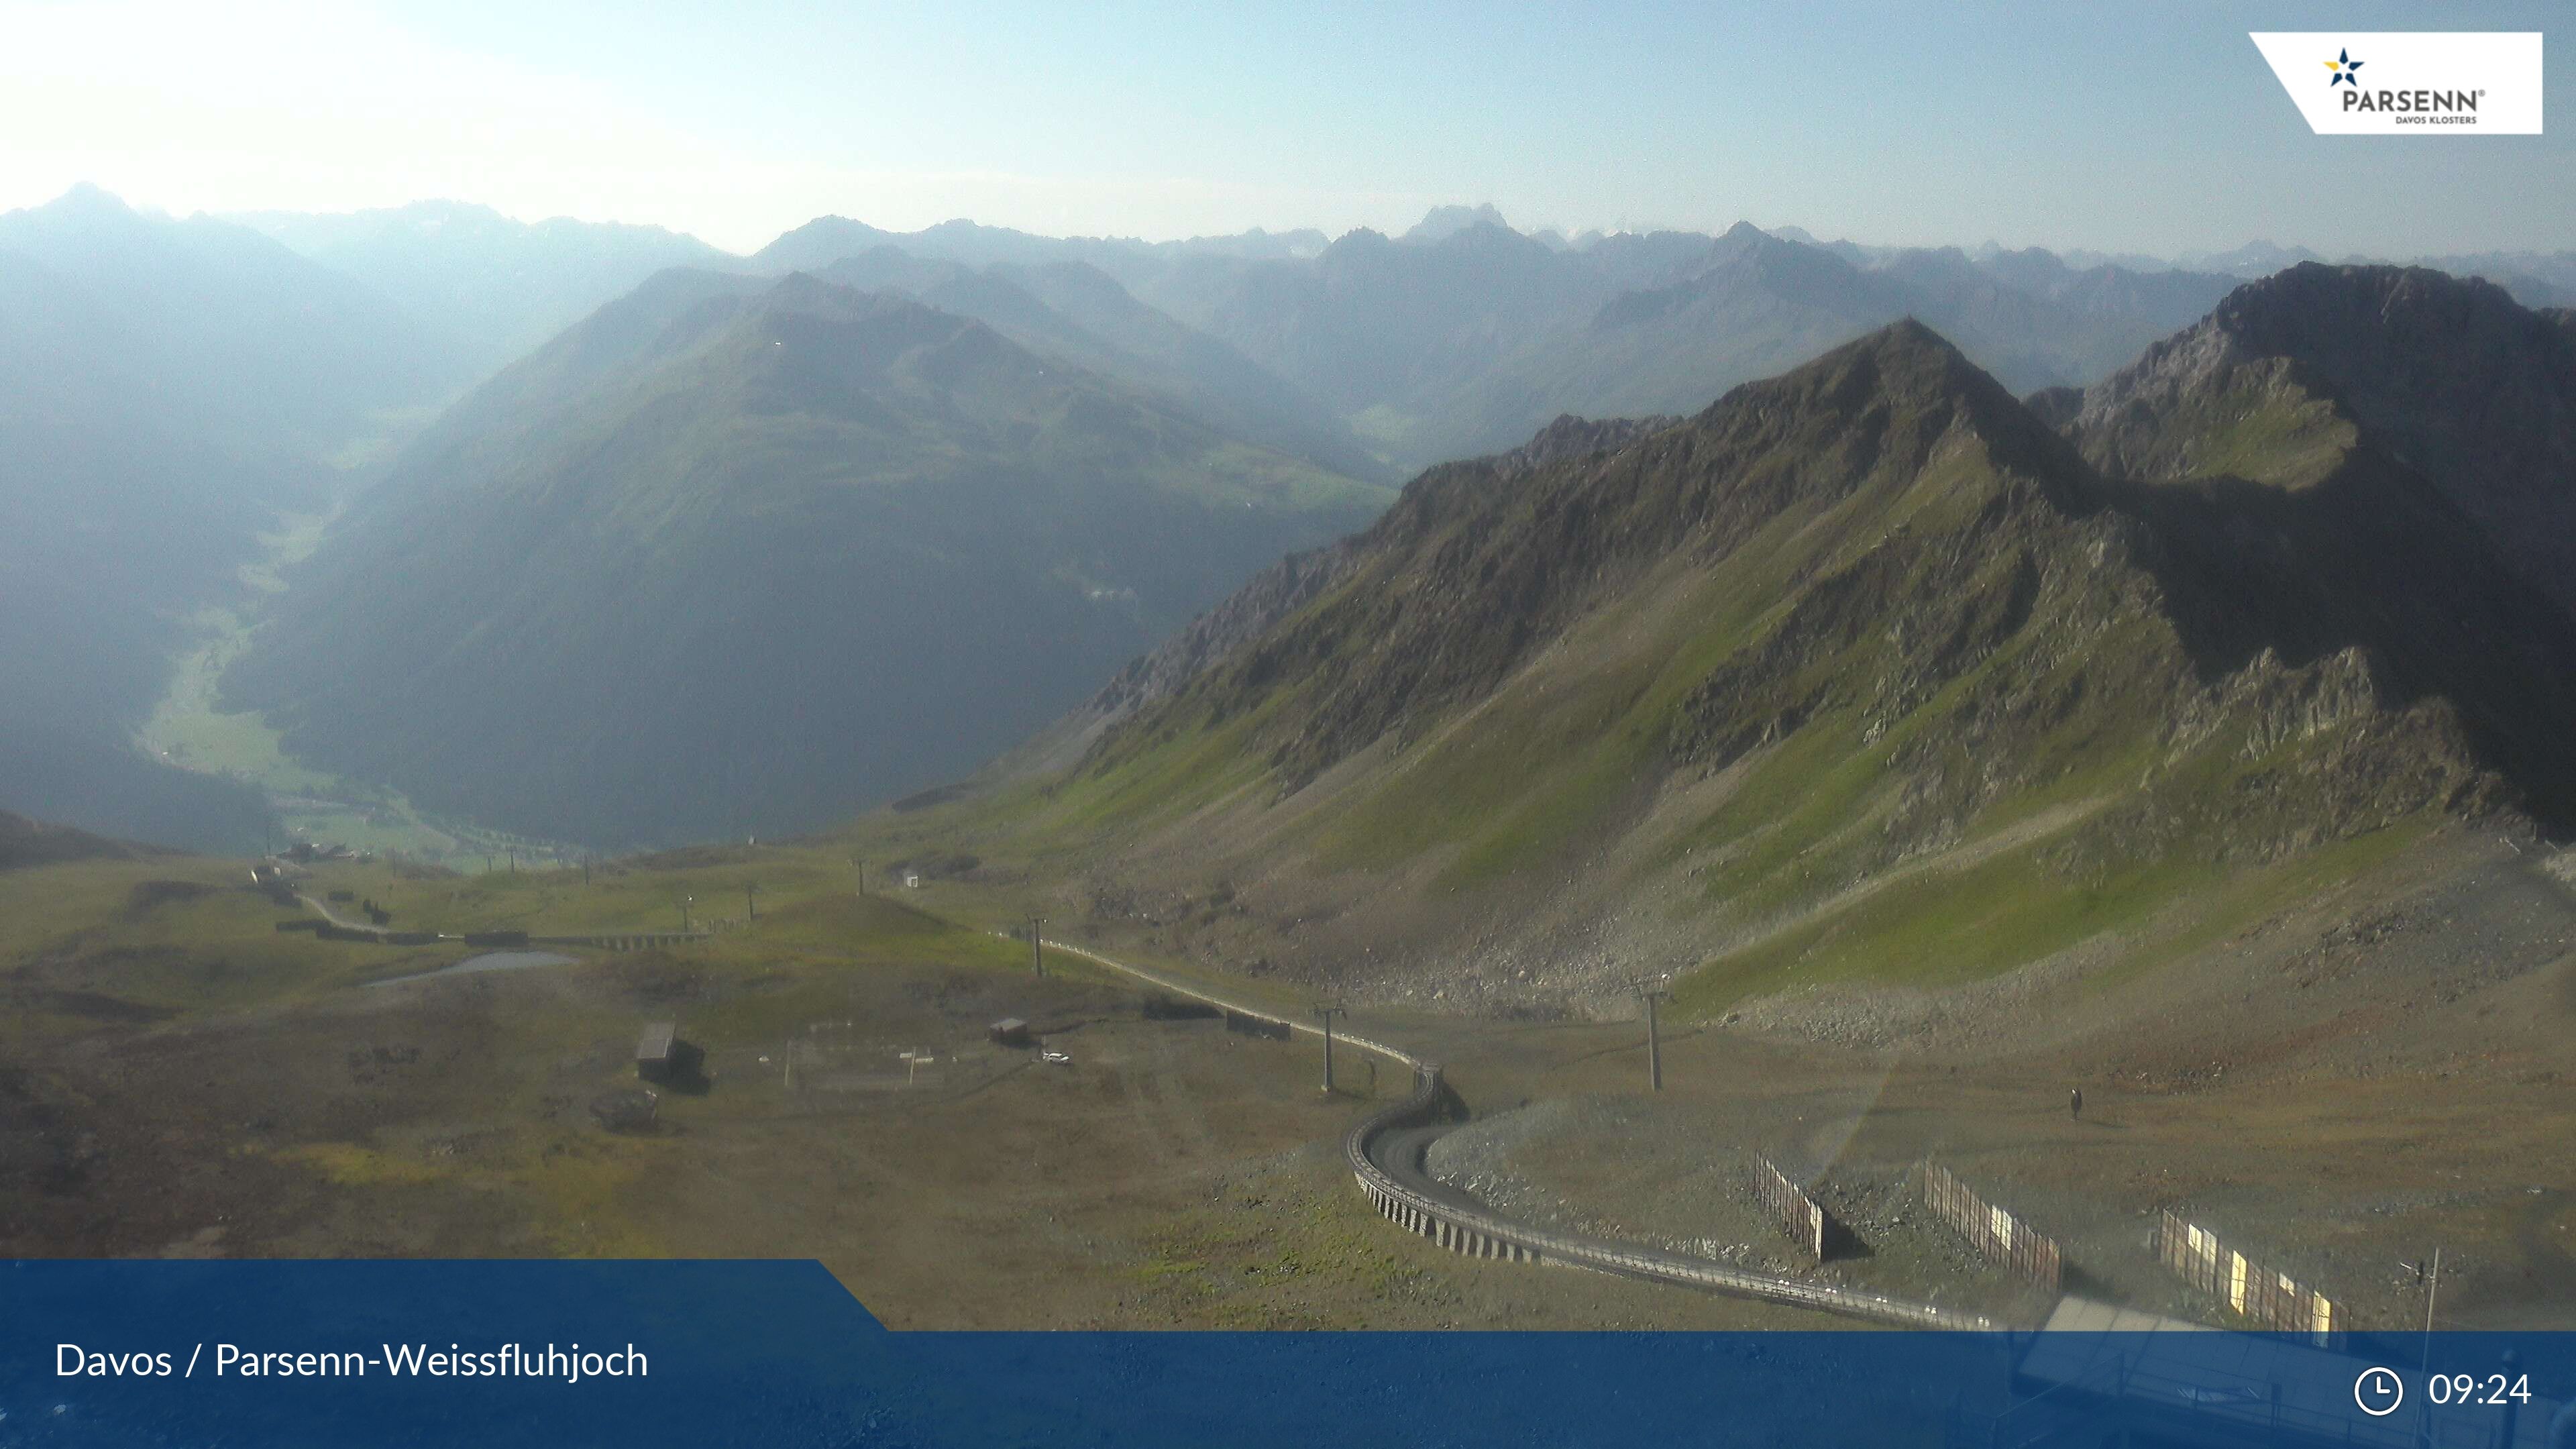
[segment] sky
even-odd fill
[[[958,216],[1043,233],[1163,238],[1269,228],[1404,230],[1434,204],[1491,201],[1522,228],[1719,230],[1739,220],[1888,244],[2000,243],[2176,255],[2264,238],[2337,256],[2576,248],[2576,115],[2557,86],[2540,136],[2312,136],[2245,32],[2453,29],[2542,30],[2563,3],[2207,3],[2179,0],[2124,7],[2048,3],[1776,4],[1271,3],[1262,5],[589,3],[102,0],[66,5],[0,3],[0,210],[43,203],[82,180],[168,213],[363,209],[434,197],[480,202],[527,221],[558,215],[665,225],[742,252],[822,213],[905,231]]]

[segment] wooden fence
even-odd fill
[[[2241,1316],[2270,1328],[2312,1335],[2320,1345],[2331,1344],[2349,1329],[2344,1308],[2323,1295],[2222,1245],[2215,1234],[2181,1219],[2170,1211],[2158,1210],[2153,1247],[2159,1260],[2193,1286],[2216,1296]]]
[[[1752,1173],[1754,1194],[1762,1206],[1780,1225],[1789,1237],[1820,1263],[1826,1256],[1831,1233],[1831,1220],[1822,1207],[1787,1178],[1767,1157],[1755,1155]]]
[[[2054,1293],[2061,1287],[2062,1257],[2059,1245],[2000,1207],[1987,1203],[1945,1168],[1928,1161],[1921,1166],[1919,1177],[1920,1198],[1931,1212],[1967,1240],[1978,1253]]]

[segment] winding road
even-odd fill
[[[1638,1245],[1555,1232],[1502,1217],[1469,1194],[1431,1176],[1424,1162],[1429,1146],[1448,1131],[1459,1101],[1442,1080],[1442,1068],[1385,1043],[1337,1032],[1334,1038],[1408,1067],[1415,1073],[1415,1089],[1406,1099],[1366,1114],[1344,1134],[1344,1155],[1360,1189],[1386,1218],[1463,1255],[1580,1267],[1911,1327],[1989,1331],[2001,1326],[1986,1317],[1842,1287],[1760,1273]],[[1078,946],[1041,938],[1042,945],[1193,1000],[1320,1037],[1320,1026],[1297,1022]]]

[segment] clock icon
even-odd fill
[[[2402,1402],[2404,1395],[2403,1383],[2396,1372],[2386,1367],[2371,1367],[2358,1376],[2353,1391],[2356,1404],[2364,1413],[2373,1417],[2384,1417],[2394,1412]]]

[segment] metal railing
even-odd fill
[[[1433,1198],[1410,1187],[1382,1168],[1371,1151],[1381,1134],[1431,1121],[1440,1110],[1443,1087],[1438,1066],[1421,1064],[1412,1096],[1361,1118],[1344,1136],[1344,1157],[1358,1184],[1383,1216],[1468,1256],[1572,1265],[1649,1280],[1679,1284],[1910,1327],[1989,1331],[1999,1326],[1986,1317],[1832,1285],[1808,1283],[1645,1248],[1551,1232]]]

